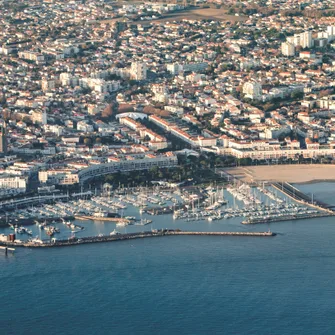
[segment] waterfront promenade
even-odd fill
[[[10,247],[14,246],[19,247],[38,248],[53,247],[57,247],[79,245],[83,244],[98,243],[119,241],[153,237],[174,236],[236,236],[243,237],[241,236],[250,237],[271,237],[277,235],[271,231],[265,232],[203,232],[185,231],[177,230],[163,229],[161,230],[157,230],[133,233],[109,235],[75,238],[60,240],[51,239],[50,241],[27,241],[17,242],[1,241],[0,245]]]

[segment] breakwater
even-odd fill
[[[279,217],[259,218],[253,219],[251,220],[249,219],[242,221],[242,224],[255,224],[268,223],[285,221],[298,220],[306,219],[319,218],[332,216],[335,215],[327,212],[321,212],[319,213],[311,214],[307,214],[287,215]]]
[[[143,238],[155,237],[172,236],[186,236],[184,235],[193,236],[234,236],[261,237],[269,237],[277,235],[271,231],[265,232],[196,232],[190,231],[172,230],[164,229],[162,230],[156,230],[143,232],[122,234],[108,235],[88,237],[78,238],[71,238],[64,240],[57,240],[53,239],[46,241],[24,241],[20,242],[0,241],[1,246],[7,246],[25,247],[36,248],[55,247],[79,245],[83,244],[98,243],[128,240]]]

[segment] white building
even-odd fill
[[[45,60],[44,55],[41,54],[41,53],[30,51],[22,51],[18,53],[19,57],[20,58],[29,60],[37,62],[43,62]]]
[[[127,160],[123,160],[117,159],[114,161],[110,161],[109,163],[92,165],[90,167],[83,169],[79,172],[79,177],[80,183],[91,178],[102,175],[115,173],[120,172],[144,170],[150,169],[151,167],[166,168],[174,167],[178,165],[178,160],[176,155],[172,152],[168,152],[161,155],[157,155],[149,154],[143,158]]]
[[[335,39],[335,26],[327,26],[327,30],[328,40],[331,41]]]
[[[94,115],[101,112],[106,108],[106,104],[102,103],[98,104],[89,104],[88,107],[88,114],[93,115]]]
[[[63,132],[63,127],[58,125],[46,125],[45,124],[44,129],[46,132],[51,132],[57,135],[57,136],[61,136]]]
[[[132,61],[130,75],[131,73],[131,78],[135,80],[146,80],[147,78],[147,67],[145,63],[137,62],[133,62]]]
[[[94,130],[93,126],[89,124],[85,121],[79,121],[77,124],[77,130],[79,130],[85,132],[92,132]]]
[[[296,55],[295,54],[295,46],[292,44],[288,42],[285,42],[281,44],[281,51],[284,56],[288,56],[288,57]]]
[[[78,183],[79,181],[78,173],[75,170],[71,169],[63,168],[65,169],[58,169],[42,171],[39,171],[38,174],[39,181],[42,183],[56,184],[63,185],[69,185]]]
[[[311,48],[313,45],[312,33],[311,31],[307,31],[300,34],[296,34],[293,36],[287,38],[287,41],[295,46],[300,46],[303,48]]]
[[[21,192],[25,192],[26,190],[26,178],[18,176],[0,176],[0,189],[16,189]]]
[[[171,73],[172,75],[176,75],[184,71],[189,72],[200,72],[204,70],[208,67],[208,63],[206,62],[194,62],[196,63],[191,63],[181,64],[175,63],[171,64],[167,64],[167,71]]]
[[[261,99],[262,95],[262,87],[260,83],[253,81],[248,81],[250,82],[246,82],[243,86],[243,93],[244,93],[246,98],[251,98],[249,99],[257,100]]]
[[[45,78],[43,78],[41,82],[42,89],[44,92],[51,91],[55,89],[55,81],[53,80],[49,80]]]
[[[304,48],[311,48],[313,45],[312,32],[310,31],[308,31],[301,34],[300,35],[300,45]]]
[[[47,123],[47,114],[45,110],[35,110],[31,112],[31,119],[33,123],[39,123],[43,125],[46,125]]]

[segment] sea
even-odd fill
[[[102,334],[215,334],[238,335],[335,334],[335,250],[334,245],[335,221],[332,217],[246,226],[241,224],[238,218],[209,222],[192,222],[174,221],[170,215],[152,217],[154,228],[162,227],[209,231],[266,231],[270,229],[278,234],[274,237],[184,236],[172,236],[46,249],[17,249],[13,256],[0,254],[0,278],[1,288],[0,335],[38,334],[61,335],[79,334],[83,335]],[[296,186],[304,191],[313,193],[315,197],[335,205],[334,183],[316,183]],[[87,234],[106,233],[116,228],[114,223],[77,222],[85,226]],[[128,231],[139,228],[127,227]],[[0,233],[9,231],[2,229]]]

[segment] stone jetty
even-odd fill
[[[166,229],[156,230],[142,232],[122,234],[118,234],[97,236],[77,238],[71,238],[63,240],[59,240],[53,239],[49,241],[25,241],[19,242],[1,241],[0,245],[5,246],[27,247],[32,248],[59,247],[79,245],[83,244],[98,243],[119,241],[153,237],[174,236],[183,236],[187,235],[192,236],[223,236],[268,237],[275,236],[276,234],[270,231],[266,232],[202,232],[174,230]]]

